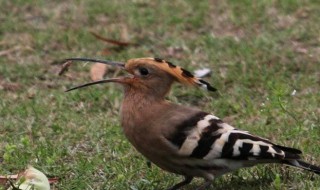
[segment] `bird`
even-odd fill
[[[115,83],[122,86],[124,93],[120,113],[121,126],[126,137],[135,148],[139,152],[151,162],[166,171],[180,175],[185,178],[167,190],[177,190],[189,184],[196,177],[203,178],[204,182],[196,188],[200,190],[209,189],[215,178],[241,168],[250,167],[260,164],[275,163],[283,164],[310,171],[320,175],[320,167],[306,162],[301,159],[302,152],[297,149],[276,144],[267,139],[236,128],[228,124],[218,117],[198,108],[175,104],[165,99],[173,84],[177,82],[189,86],[201,87],[209,91],[218,91],[211,84],[200,78],[195,77],[191,72],[164,59],[148,57],[130,59],[124,62],[86,58],[69,58],[64,60],[70,62],[97,62],[117,67],[127,72],[129,76],[100,80],[76,86],[67,90],[67,92],[92,85],[106,83]]]

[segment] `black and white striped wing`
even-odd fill
[[[288,159],[299,159],[300,157],[301,151],[296,149],[280,146],[273,143],[266,139],[252,135],[246,131],[239,130],[229,125],[213,115],[208,114],[204,112],[199,112],[188,120],[181,123],[176,129],[176,131],[167,139],[173,144],[178,147],[178,154],[185,157],[201,159],[205,160],[220,159],[247,160],[269,160],[275,159],[279,160]]]

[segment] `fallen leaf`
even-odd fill
[[[93,81],[101,80],[105,74],[107,70],[107,65],[101,63],[97,63],[93,65],[92,66],[90,70],[90,76]]]
[[[4,185],[10,180],[16,180],[23,174],[16,174],[14,175],[0,176],[0,185]],[[50,177],[52,178],[48,178],[50,184],[57,183],[59,180],[59,178],[55,177]]]
[[[8,180],[16,180],[17,179],[19,175],[17,174],[15,175],[1,176],[0,177],[0,185],[5,185],[6,184]]]
[[[107,38],[103,37],[96,33],[91,31],[90,33],[98,39],[99,39],[108,43],[114,44],[115,45],[124,47],[132,45],[136,45],[136,44],[128,42],[124,42],[120,41]]]
[[[72,62],[73,61],[68,61],[63,64],[61,69],[58,74],[60,77],[63,73],[67,72]]]

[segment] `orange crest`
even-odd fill
[[[137,59],[132,59],[128,60],[124,67],[127,68],[127,69],[134,65],[141,63],[143,63],[153,65],[162,70],[168,73],[172,76],[179,82],[183,84],[203,87],[210,91],[215,91],[217,90],[213,87],[207,82],[201,79],[196,77],[190,72],[184,69],[179,66],[177,66],[168,61],[158,58],[135,58]]]

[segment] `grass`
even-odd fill
[[[122,61],[137,57],[161,57],[192,70],[208,66],[214,73],[208,80],[219,89],[220,94],[212,94],[196,89],[189,89],[176,84],[168,99],[177,103],[200,107],[223,118],[234,126],[268,138],[280,144],[296,147],[304,151],[304,159],[310,162],[320,164],[320,67],[320,11],[320,3],[314,0],[252,1],[218,0],[204,1],[176,1],[172,2],[143,0],[125,1],[29,1],[16,0],[0,2],[0,159],[0,175],[12,174],[22,171],[29,163],[50,176],[59,176],[59,182],[51,186],[54,189],[165,189],[182,179],[178,176],[166,173],[155,166],[148,168],[146,161],[129,143],[122,133],[119,122],[119,108],[122,97],[120,88],[113,85],[104,85],[92,87],[77,92],[63,93],[66,88],[89,81],[89,66],[81,64],[76,65],[64,76],[57,75],[60,68],[59,61],[69,57],[96,57]],[[214,183],[215,189],[320,189],[320,178],[310,173],[278,165],[269,165],[245,169],[217,178]],[[112,38],[137,43],[138,47],[130,47],[106,56],[101,55],[101,49],[113,47],[93,38],[90,31]],[[201,183],[200,179],[193,182],[187,189],[193,189]],[[114,76],[112,69],[106,77]]]

